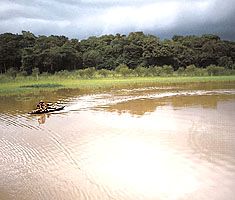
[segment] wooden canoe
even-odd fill
[[[49,113],[62,110],[62,108],[63,110],[65,106],[61,106],[57,107],[51,107],[45,110],[34,110],[28,113],[29,114],[40,114]]]

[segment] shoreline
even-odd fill
[[[13,80],[8,82],[0,83],[0,96],[26,95],[32,93],[39,93],[42,91],[55,91],[61,89],[75,89],[91,91],[101,91],[107,89],[119,89],[131,87],[162,86],[168,85],[183,84],[195,84],[215,82],[223,82],[234,83],[234,89],[235,87],[235,75],[231,76],[219,76],[187,77],[144,77],[110,78],[86,79],[74,79],[53,77],[41,78],[39,80],[35,79],[31,79]]]

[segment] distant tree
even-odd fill
[[[79,73],[80,77],[84,78],[88,78],[89,79],[93,77],[94,77],[94,75],[96,71],[94,67],[89,67],[91,68],[86,68],[82,70],[79,70]]]
[[[38,79],[39,73],[39,69],[37,68],[33,68],[32,71],[32,75],[36,77],[37,81]]]
[[[20,51],[21,51],[20,41],[22,40],[22,36],[9,33],[3,33],[5,34],[0,34],[0,73],[5,73],[9,70],[7,69],[13,68],[17,70],[19,70],[21,65],[21,55]]]
[[[224,68],[232,69],[233,63],[233,61],[231,57],[223,56],[219,58],[218,61],[218,65],[221,66],[226,67]]]
[[[111,76],[111,74],[110,70],[104,69],[102,69],[98,71],[98,74],[102,77],[108,77],[110,74]]]
[[[20,68],[22,72],[23,71],[27,72],[27,74],[31,74],[32,73],[32,69],[36,64],[36,59],[37,55],[34,53],[34,49],[32,48],[25,48],[22,50],[21,57],[21,62],[22,64]]]
[[[179,67],[177,71],[177,74],[180,75],[184,75],[185,69],[183,67]]]
[[[128,67],[128,66],[124,64],[120,64],[115,70],[117,73],[125,77],[128,77],[126,76],[130,75],[131,71]]]
[[[125,46],[124,45],[123,53],[124,63],[130,67],[130,68],[134,68],[139,65],[142,61],[142,54],[143,52],[141,47],[135,44],[130,44]]]
[[[33,47],[35,44],[35,42],[37,38],[34,34],[28,31],[22,31],[22,39],[20,41],[20,43],[19,43],[22,48],[26,48]]]
[[[83,55],[83,65],[87,67],[93,67],[98,68],[99,64],[102,62],[102,58],[99,52],[100,51],[93,50],[92,50],[85,52]]]
[[[167,76],[171,76],[172,75],[174,70],[173,71],[173,67],[168,65],[164,65],[162,68],[162,70],[161,74]]]
[[[211,65],[206,68],[209,75],[212,75],[210,76],[215,75],[213,76],[223,75],[225,71],[225,68],[223,67],[212,65]]]
[[[142,76],[146,76],[148,73],[148,69],[142,66],[139,66],[134,70],[138,77],[139,75],[141,77]]]
[[[185,70],[185,74],[189,76],[195,76],[197,71],[197,69],[195,65],[190,65],[188,66],[187,66]]]
[[[13,78],[14,80],[16,78],[17,74],[17,70],[14,68],[9,68],[7,71],[7,75]]]
[[[155,66],[154,69],[154,75],[157,76],[161,76],[159,75],[163,74],[163,68],[159,66]]]

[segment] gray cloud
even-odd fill
[[[132,31],[143,31],[146,33],[153,33],[163,38],[171,37],[175,34],[182,35],[192,34],[199,35],[207,33],[213,33],[218,35],[225,39],[235,39],[235,14],[234,10],[235,4],[235,0],[189,0],[187,1],[181,0],[113,0],[22,0],[1,0],[0,5],[0,33],[9,32],[18,33],[24,30],[28,30],[38,35],[65,35],[71,37],[85,38],[91,35],[111,34],[120,33],[125,34]]]

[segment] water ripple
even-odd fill
[[[137,89],[128,89],[99,94],[61,98],[60,103],[66,106],[65,110],[57,115],[52,115],[45,124],[38,124],[37,117],[25,114],[0,113],[0,190],[4,190],[11,198],[5,199],[58,199],[101,200],[176,199],[224,199],[229,199],[233,193],[232,189],[234,185],[235,169],[234,145],[235,140],[232,119],[234,115],[230,109],[234,104],[219,103],[216,109],[207,109],[190,106],[175,110],[172,106],[166,106],[159,110],[153,109],[152,113],[138,117],[109,112],[100,108],[111,106],[121,103],[127,104],[136,100],[141,100],[140,108],[162,99],[174,97],[219,96],[230,96],[235,94],[235,90],[188,90],[178,91],[176,87],[171,91],[158,91],[162,88],[152,87]]]

